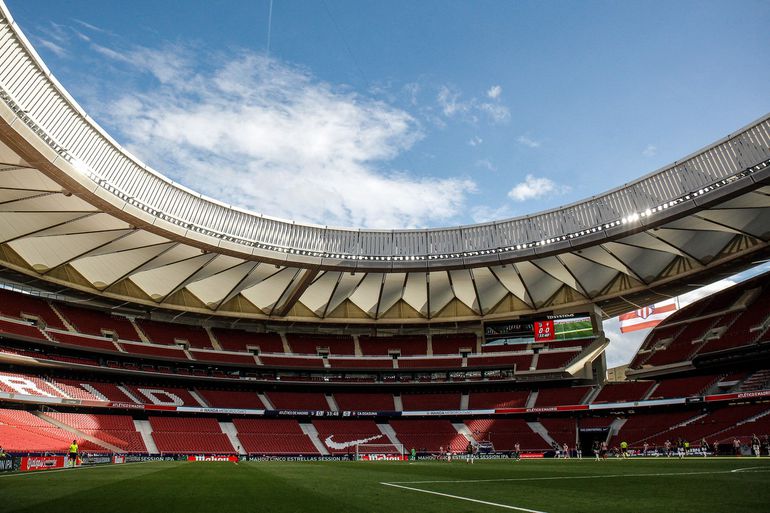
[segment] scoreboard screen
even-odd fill
[[[576,314],[558,314],[528,317],[510,321],[492,322],[486,323],[484,327],[485,337],[485,344],[523,344],[537,342],[547,343],[551,341],[590,338],[594,336],[591,319],[588,313],[578,313]]]

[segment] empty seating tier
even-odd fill
[[[353,337],[346,335],[337,336],[333,335],[313,335],[287,334],[287,340],[294,354],[311,354],[315,355],[321,353],[339,355],[355,355],[355,350]]]
[[[469,356],[467,359],[467,366],[471,368],[480,367],[505,368],[515,368],[518,372],[530,370],[533,354],[529,354],[490,356],[492,355],[478,356]]]
[[[564,367],[578,355],[579,351],[550,351],[546,352],[541,352],[538,357],[536,370],[553,369],[559,369]]]
[[[438,453],[441,447],[445,450],[449,448],[455,452],[462,452],[467,445],[467,439],[456,430],[449,420],[391,420],[390,424],[395,431],[398,439],[404,446],[407,452],[413,448],[420,452],[429,452]]]
[[[298,422],[290,419],[236,419],[232,420],[238,432],[238,438],[243,445],[243,449],[249,454],[268,455],[295,454],[317,455],[319,452],[310,439],[302,430]]]
[[[546,406],[569,405],[573,405],[580,404],[585,396],[593,388],[590,386],[577,386],[575,387],[543,388],[538,391],[538,395],[535,404],[538,407]]]
[[[477,340],[476,334],[458,334],[436,335],[432,335],[432,351],[434,355],[438,355],[457,354],[461,352],[466,352],[475,353]]]
[[[125,318],[111,315],[101,311],[76,307],[61,303],[57,303],[56,307],[77,331],[81,333],[101,336],[105,331],[115,333],[120,339],[138,341],[140,340],[139,336],[131,322]]]
[[[676,397],[685,397],[699,395],[718,379],[718,376],[710,375],[702,376],[661,380],[658,385],[652,392],[649,398],[654,399]]]
[[[264,405],[259,398],[256,392],[230,391],[197,389],[198,394],[213,407],[222,408],[259,409],[264,409]]]
[[[210,337],[206,331],[201,327],[182,324],[170,323],[141,319],[137,321],[141,329],[152,343],[164,345],[173,345],[180,341],[187,342],[191,347],[205,349],[212,348]]]
[[[459,393],[437,393],[415,394],[408,394],[406,393],[401,395],[401,398],[404,410],[411,411],[434,410],[458,410],[460,407],[460,399],[461,397]]]
[[[276,408],[283,409],[314,410],[330,410],[329,405],[323,393],[309,393],[287,392],[269,392],[267,395],[270,401]]]
[[[251,349],[258,349],[262,353],[284,353],[284,347],[280,335],[273,333],[258,333],[238,330],[219,328],[212,328],[212,332],[217,340],[222,349],[230,351],[247,351]]]
[[[391,411],[395,410],[394,398],[392,394],[387,394],[356,392],[347,393],[341,392],[335,392],[334,395],[335,400],[340,410],[359,411]]]
[[[522,391],[498,392],[470,392],[469,397],[469,409],[483,409],[506,408],[513,408],[524,407],[530,394],[528,390]]]
[[[615,402],[638,401],[643,399],[646,394],[655,383],[651,381],[639,381],[637,382],[630,382],[608,383],[604,385],[598,395],[593,399],[593,403]]]
[[[0,314],[21,319],[32,317],[43,321],[46,326],[66,330],[67,328],[45,299],[27,294],[9,291],[4,289],[0,289]]]
[[[427,355],[427,338],[423,335],[409,336],[376,337],[364,336],[359,337],[359,342],[362,353],[369,356],[386,355],[394,353],[398,353],[403,356]]]
[[[491,442],[496,450],[513,450],[518,442],[522,451],[542,451],[550,449],[547,442],[538,434],[534,432],[524,420],[518,419],[472,419],[464,422],[477,441],[487,440]]]

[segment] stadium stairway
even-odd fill
[[[530,408],[534,407],[535,403],[536,403],[539,392],[538,390],[532,390],[529,395],[525,404],[525,408]]]
[[[527,422],[527,424],[530,428],[534,432],[540,435],[548,444],[551,448],[556,442],[548,433],[547,429],[539,422]]]
[[[651,388],[644,395],[641,399],[642,400],[646,400],[650,398],[658,387],[659,386],[659,382],[655,382]]]
[[[275,408],[274,406],[267,396],[267,395],[262,392],[257,392],[257,395],[262,403],[263,403],[264,407],[269,410],[274,410]]]
[[[204,330],[208,333],[209,339],[213,348],[219,351],[223,350],[222,346],[219,343],[212,330],[210,326],[204,326]]]
[[[211,405],[193,388],[187,389],[190,394],[195,400],[197,402],[203,407],[211,407]]]
[[[322,455],[330,455],[329,451],[324,445],[319,438],[318,432],[315,426],[311,423],[300,423],[300,427],[304,433],[308,436],[315,447]]]
[[[237,450],[238,454],[243,455],[247,454],[241,442],[238,437],[238,433],[235,425],[231,422],[221,422],[220,420],[219,424],[221,429],[224,434],[226,434],[232,446]]]
[[[385,435],[392,444],[397,445],[402,445],[395,432],[395,431],[390,424],[384,423],[378,423],[377,426],[381,433]]]
[[[581,404],[591,404],[594,400],[599,394],[603,388],[603,386],[596,386],[588,393]]]
[[[619,435],[618,434],[628,419],[626,418],[615,418],[611,424],[609,428],[607,437],[605,441],[609,444],[610,440],[614,437]]]
[[[116,453],[124,453],[125,451],[119,447],[87,434],[77,429],[48,416],[42,412],[31,412],[37,417],[45,421],[54,426],[69,432],[73,434],[73,438],[80,440],[86,440],[94,444]]]
[[[452,424],[455,429],[467,439],[470,441],[475,441],[475,438],[466,424],[462,422],[453,422]]]
[[[394,395],[394,402],[395,410],[398,411],[403,411],[403,404],[402,399],[400,395]]]
[[[324,395],[331,411],[339,411],[339,408],[333,395],[329,393],[328,393]]]
[[[134,402],[140,404],[144,401],[141,401],[130,391],[124,386],[122,385],[118,385],[117,388]]]
[[[159,454],[159,451],[152,436],[152,427],[148,420],[133,420],[134,424],[137,431],[140,433],[149,454]]]
[[[461,394],[460,403],[460,409],[463,410],[468,410],[469,408],[469,396],[468,392],[464,392]]]

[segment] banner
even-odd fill
[[[731,393],[717,394],[705,396],[704,400],[707,402],[720,401],[743,399],[762,398],[770,396],[770,390],[760,390],[756,391],[751,391]]]
[[[361,461],[404,461],[408,458],[406,455],[392,454],[361,454],[359,457]]]
[[[238,457],[233,455],[215,455],[211,456],[197,455],[191,455],[187,457],[187,461],[204,461],[208,462],[212,461],[221,462],[239,462]]]
[[[29,457],[21,457],[20,470],[23,471],[35,471],[51,469],[65,468],[65,456],[35,457],[29,456]]]
[[[619,316],[621,333],[627,333],[640,330],[653,328],[659,324],[667,317],[677,310],[677,304],[675,299],[644,307],[639,309]]]

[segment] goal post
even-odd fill
[[[387,444],[378,444],[364,443],[355,445],[356,461],[373,461],[396,460],[401,460],[405,459],[404,445],[391,443]]]

